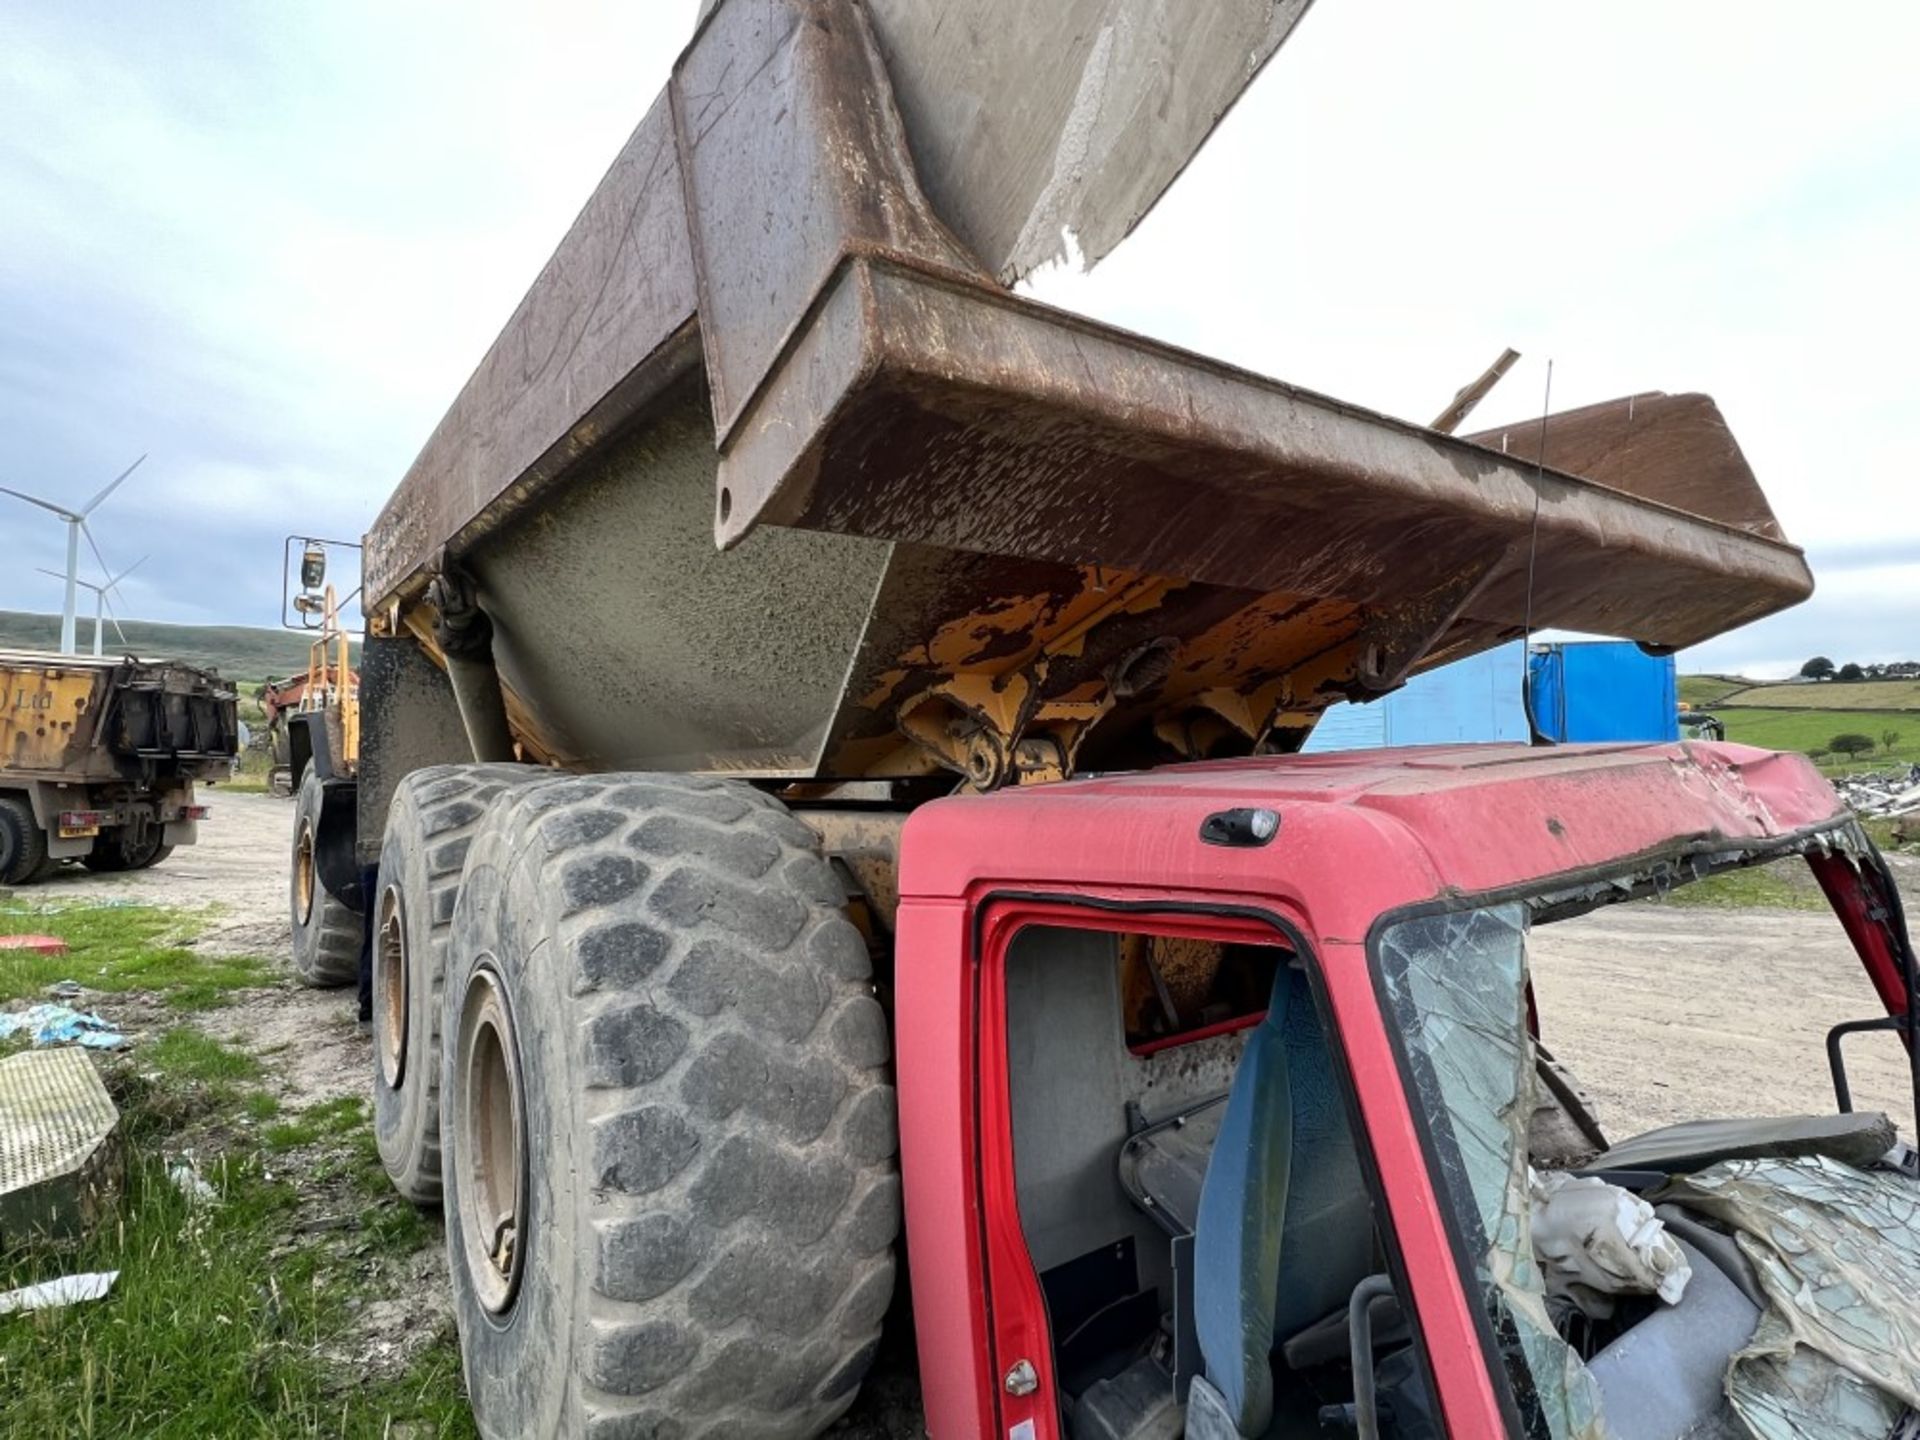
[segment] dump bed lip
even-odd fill
[[[854,255],[846,256],[824,291],[810,325],[825,311],[837,286],[869,276],[882,285],[891,276],[911,291],[942,291],[984,310],[1030,316],[1036,322],[1120,347],[1251,393],[1306,405],[1385,431],[1431,444],[1475,470],[1493,465],[1604,493],[1627,504],[1804,561],[1804,549],[1786,538],[1615,487],[1582,474],[1497,450],[1489,441],[1503,430],[1539,432],[1540,420],[1468,434],[1449,433],[1172,342],[1167,341],[1017,292],[975,283],[897,255]],[[881,343],[862,359],[874,370],[889,368],[961,382],[974,377],[952,360],[949,331],[930,341],[924,333],[902,325],[875,323]],[[1668,401],[1703,397],[1648,391],[1601,401],[1548,415],[1548,452],[1553,449],[1554,425],[1577,423],[1631,400]],[[781,366],[791,361],[809,331],[803,328],[781,352]],[[888,303],[870,288],[861,298],[866,307]],[[755,420],[764,390],[744,418]],[[898,320],[898,311],[887,311],[880,319]]]
[[[45,669],[82,669],[106,671],[125,666],[148,670],[186,671],[216,687],[232,689],[234,682],[205,666],[173,658],[125,655],[76,655],[45,651],[0,650],[0,665],[32,666]]]
[[[854,255],[843,261],[805,328],[793,337],[726,454],[722,481],[733,486],[729,512],[715,527],[721,544],[735,543],[759,521],[839,530],[860,499],[846,487],[835,494],[829,468],[810,464],[809,448],[847,418],[848,406],[864,392],[932,383],[1077,419],[1096,417],[1119,433],[1133,430],[1143,444],[1188,438],[1251,464],[1311,473],[1318,483],[1392,494],[1394,500],[1487,509],[1488,482],[1503,479],[1533,492],[1542,483],[1572,497],[1589,497],[1607,513],[1584,521],[1598,531],[1618,522],[1655,546],[1672,549],[1689,535],[1722,537],[1745,564],[1729,571],[1778,586],[1777,609],[1812,593],[1812,578],[1800,546],[1531,461],[1520,462],[1486,446],[989,285],[970,283],[897,257]],[[1263,588],[1257,580],[1230,581],[1178,563],[1141,566],[1125,556],[1080,555],[1074,559]],[[882,525],[865,533],[937,544],[942,539]],[[1555,524],[1555,496],[1539,507],[1541,525]],[[942,514],[957,510],[953,495],[940,495]],[[1048,345],[1064,363],[1040,364]],[[1328,434],[1338,423],[1354,427],[1352,434]],[[1399,448],[1391,456],[1377,453],[1382,441]]]
[[[125,657],[64,654],[59,652],[22,650],[0,650],[0,664],[19,664],[53,668],[76,669],[109,669],[126,662]]]

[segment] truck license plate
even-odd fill
[[[99,826],[69,826],[63,825],[58,828],[59,838],[66,839],[96,837],[99,833]]]

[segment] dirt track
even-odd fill
[[[34,892],[49,899],[124,899],[190,910],[219,907],[194,947],[207,953],[260,956],[290,967],[288,901],[292,801],[282,798],[215,789],[201,791],[211,810],[195,845],[179,849],[158,868],[118,875],[96,875],[71,864]],[[230,1006],[204,1014],[199,1023],[218,1038],[274,1054],[271,1074],[282,1101],[294,1107],[370,1091],[371,1042],[359,1029],[352,992],[315,992],[293,984],[289,967],[287,984],[278,988],[238,992]]]
[[[1643,903],[1588,915],[1534,931],[1531,954],[1543,1039],[1586,1085],[1609,1137],[1620,1139],[1684,1118],[1830,1113],[1835,1105],[1823,1047],[1831,1025],[1880,1013],[1879,1003],[1834,916],[1815,911],[1729,910]],[[1887,1109],[1907,1135],[1913,1131],[1912,1090],[1898,1042],[1889,1034],[1854,1036],[1845,1052],[1857,1109]],[[1894,857],[1910,894],[1920,868],[1906,857]]]

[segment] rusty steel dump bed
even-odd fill
[[[587,768],[714,768],[772,777],[884,777],[957,770],[979,784],[1298,744],[1328,703],[1387,692],[1417,670],[1549,625],[1684,646],[1798,602],[1812,589],[1711,399],[1646,395],[1564,416],[1530,432],[1451,438],[1032,302],[1002,288],[1007,256],[972,252],[926,198],[914,156],[949,153],[908,130],[866,8],[846,0],[722,3],[367,536],[365,584],[375,630],[434,642],[427,582],[447,565],[471,574],[488,615],[514,733],[529,754]],[[911,115],[944,113],[923,65]]]
[[[67,784],[142,783],[228,776],[237,747],[236,695],[212,672],[164,661],[92,657],[31,651],[0,651],[0,791],[39,780]]]

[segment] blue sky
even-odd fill
[[[1534,413],[1550,355],[1558,406],[1644,389],[1706,389],[1720,401],[1791,537],[1809,548],[1821,591],[1807,606],[1700,648],[1686,663],[1759,672],[1790,668],[1815,651],[1858,660],[1920,657],[1920,445],[1907,415],[1920,373],[1920,99],[1911,79],[1920,8],[1863,0],[1815,13],[1788,3],[1554,5],[1508,0],[1452,8],[1415,0],[1322,0],[1142,231],[1090,277],[1056,270],[1034,282],[1043,298],[1382,410],[1425,420],[1507,343],[1527,357],[1475,420],[1491,424]],[[278,620],[280,536],[296,529],[354,536],[364,529],[655,93],[692,22],[693,0],[622,6],[150,4],[0,10],[0,483],[68,499],[90,494],[143,450],[152,455],[95,526],[114,562],[154,555],[126,587],[122,610],[154,618],[270,624]],[[8,501],[0,608],[54,609],[61,538],[56,524]]]

